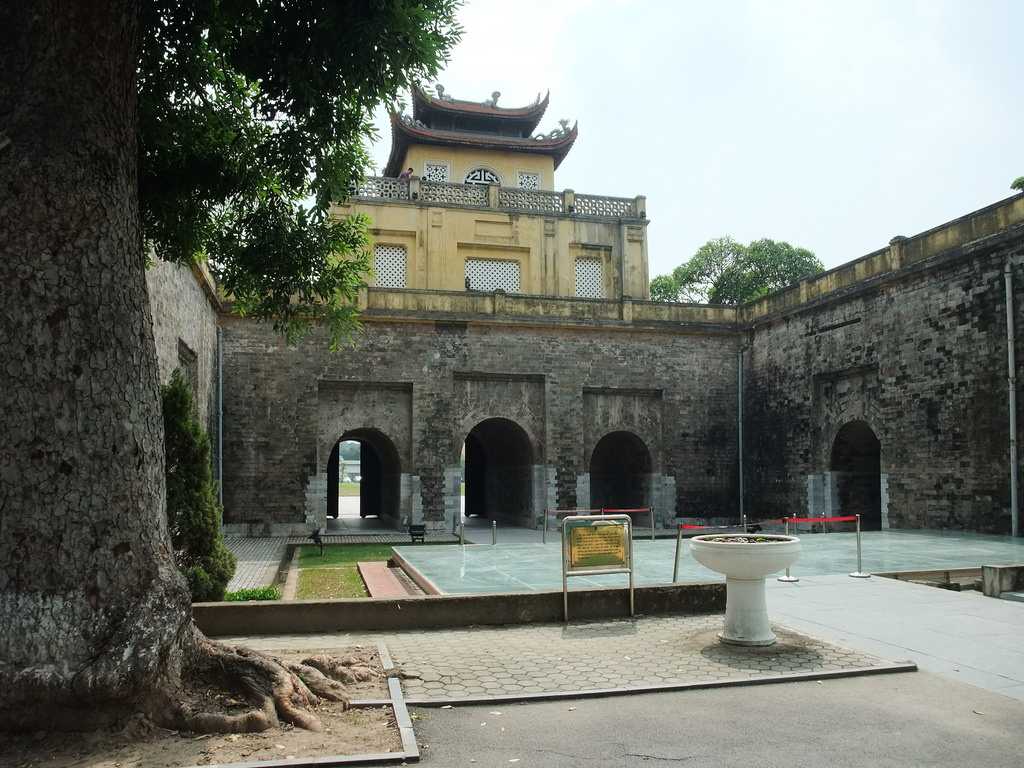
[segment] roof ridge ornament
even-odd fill
[[[502,94],[498,91],[494,91],[491,95],[491,99],[482,102],[483,106],[493,107],[497,107],[498,103],[498,100]]]
[[[573,131],[569,126],[569,119],[558,119],[559,127],[554,129],[546,134],[542,132],[534,135],[532,138],[539,141],[546,140],[559,139],[569,135]]]
[[[434,87],[437,93],[438,100],[453,102],[454,98],[450,95],[446,95],[444,86],[438,82]]]

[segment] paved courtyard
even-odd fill
[[[561,551],[557,534],[549,534],[548,543],[506,544],[458,547],[398,547],[397,551],[444,594],[508,592],[561,589]],[[869,572],[936,570],[979,567],[983,564],[1008,564],[1024,562],[1024,538],[947,533],[889,530],[863,533],[863,568]],[[802,534],[803,551],[793,570],[796,575],[846,574],[856,569],[856,538],[854,533],[830,533],[826,534]],[[637,584],[662,584],[672,582],[675,539],[639,540],[633,541]],[[679,572],[680,581],[722,581],[722,576],[701,566],[690,555],[688,541],[684,540]],[[573,578],[571,587],[626,585],[626,577],[622,575]]]
[[[253,538],[247,537],[225,537],[225,545],[235,554],[237,562],[235,573],[227,587],[227,591],[236,591],[241,589],[261,587],[271,584],[275,578],[286,549],[287,539],[280,537]]]
[[[299,649],[308,650],[383,642],[405,677],[402,685],[409,700],[438,702],[586,691],[616,691],[745,682],[797,675],[818,676],[872,669],[884,672],[893,665],[873,655],[830,644],[777,626],[780,643],[768,648],[740,648],[722,645],[716,637],[722,626],[722,616],[683,616],[675,615],[589,622],[380,633],[315,635],[260,638],[236,638],[229,640],[268,650]]]

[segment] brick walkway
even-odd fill
[[[816,640],[776,626],[780,642],[770,648],[737,648],[720,644],[716,636],[722,625],[722,616],[654,616],[612,621],[441,630],[230,639],[262,649],[323,649],[383,641],[407,678],[402,682],[407,696],[412,700],[435,701],[595,690],[615,690],[724,681],[746,681],[804,673],[811,675],[889,666],[877,657]]]
[[[237,560],[236,571],[228,586],[226,591],[234,591],[245,588],[254,588],[272,584],[277,574],[280,563],[285,553],[287,539],[282,537],[251,538],[247,537],[225,537],[225,544],[235,555]]]

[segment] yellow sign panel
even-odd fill
[[[570,525],[568,545],[569,553],[569,570],[628,568],[627,549],[627,526],[622,524],[608,523]]]

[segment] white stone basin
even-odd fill
[[[692,554],[697,561],[711,570],[726,575],[727,597],[725,628],[719,637],[728,644],[762,646],[777,642],[768,620],[765,596],[765,577],[788,568],[798,559],[801,547],[799,538],[791,536],[759,534],[717,534],[696,536],[690,540]],[[760,542],[718,541],[713,539],[731,539],[756,537]]]

